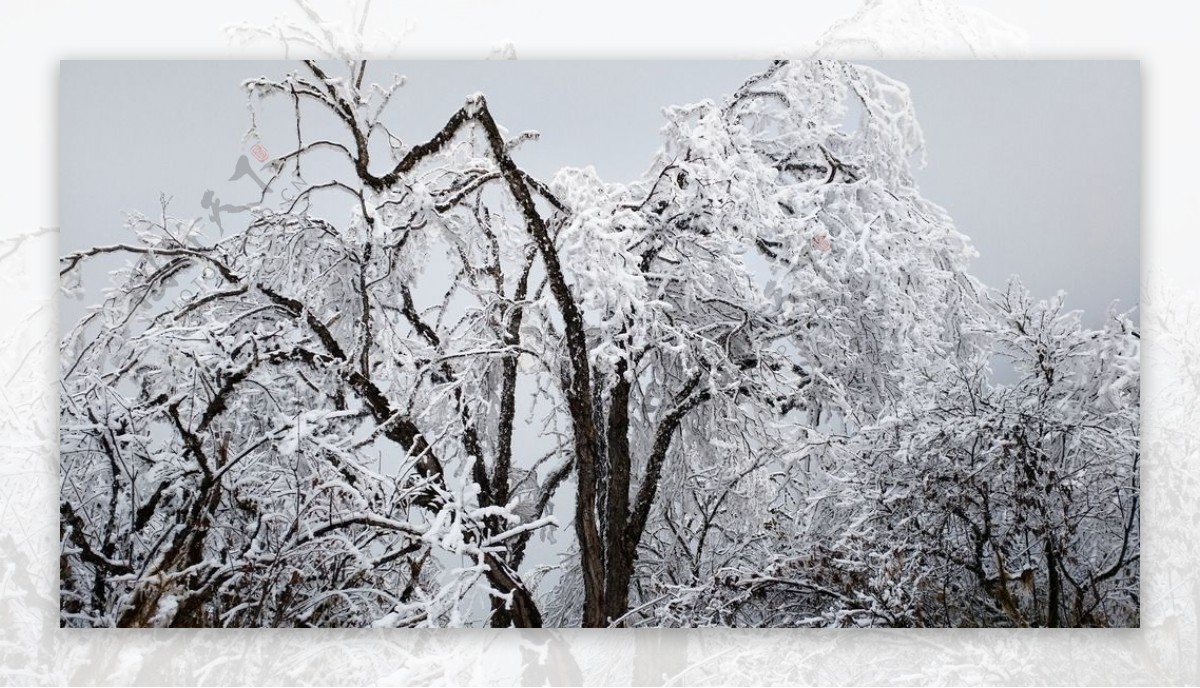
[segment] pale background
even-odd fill
[[[744,0],[736,4],[611,1],[584,5],[553,0],[458,0],[424,5],[378,4],[361,34],[342,3],[316,4],[315,11],[342,24],[316,28],[300,6],[279,0],[254,4],[217,0],[201,3],[114,2],[5,3],[0,10],[0,50],[5,54],[4,163],[0,164],[2,328],[0,343],[0,677],[12,683],[386,683],[435,684],[543,681],[520,671],[523,657],[547,653],[552,680],[622,685],[655,673],[676,683],[797,683],[1180,684],[1200,680],[1200,552],[1194,530],[1200,510],[1200,434],[1194,421],[1200,408],[1200,330],[1194,314],[1200,280],[1196,270],[1195,165],[1200,149],[1195,123],[1194,67],[1200,55],[1193,28],[1200,25],[1200,5],[1156,2],[880,0],[783,6],[770,0]],[[316,55],[360,48],[371,56],[477,58],[514,51],[522,58],[757,58],[811,55],[814,48],[838,57],[1092,57],[1142,59],[1144,102],[1142,322],[1145,328],[1143,628],[1123,631],[728,632],[391,632],[314,633],[284,631],[64,632],[56,628],[57,470],[56,379],[56,139],[58,60],[66,58],[274,58]],[[239,23],[266,30],[294,25],[313,29],[315,48],[296,40],[259,39],[244,45],[228,28]],[[580,673],[557,669],[569,655]]]

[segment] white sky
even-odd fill
[[[1069,307],[1085,309],[1089,324],[1096,324],[1114,298],[1125,308],[1136,306],[1139,292],[1140,220],[1140,68],[1137,62],[1081,61],[925,61],[868,63],[909,85],[928,144],[928,166],[917,174],[924,196],[947,208],[980,252],[972,271],[989,285],[1000,286],[1015,272],[1041,298],[1065,289]],[[241,140],[250,120],[240,81],[258,75],[278,76],[300,66],[292,62],[62,62],[60,88],[60,251],[121,240],[124,213],[133,209],[157,216],[159,192],[172,196],[171,213],[188,217],[208,214],[199,201],[211,189],[224,204],[254,201],[258,190],[249,178],[229,182],[236,160],[250,148]],[[643,172],[657,148],[662,106],[719,97],[765,66],[762,62],[631,61],[413,61],[369,63],[368,80],[387,81],[397,72],[409,79],[392,104],[392,120],[407,142],[430,136],[471,92],[485,92],[498,121],[512,132],[537,129],[542,139],[521,149],[518,160],[537,176],[548,179],[559,167],[592,165],[609,181],[629,181]],[[295,137],[286,111],[260,122],[264,145],[274,152],[286,150]],[[63,322],[78,316],[80,304],[63,304]],[[244,215],[224,215],[225,228],[236,228]]]

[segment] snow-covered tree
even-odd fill
[[[801,474],[781,475],[778,501],[756,513],[763,525],[740,531],[742,538],[712,557],[713,572],[667,586],[669,601],[658,608],[658,622],[672,625],[1123,626],[1138,625],[1139,495],[1139,334],[1127,315],[1111,312],[1100,330],[1082,327],[1077,313],[1063,311],[1063,297],[1035,302],[1016,281],[988,299],[987,339],[968,356],[956,358],[953,374],[927,381],[908,406],[852,433],[830,433],[809,444],[811,464],[799,464]],[[987,374],[993,355],[1006,359],[1016,371],[1016,382],[997,384]]]
[[[69,289],[90,257],[118,253],[131,257],[100,303],[67,335],[62,348],[62,614],[68,625],[518,625],[686,625],[1128,623],[1129,593],[1136,594],[1137,351],[1128,345],[1128,323],[1093,334],[1019,295],[994,306],[966,271],[974,251],[943,210],[921,197],[912,174],[923,144],[907,88],[874,70],[843,62],[778,63],[749,79],[729,97],[667,110],[661,149],[640,181],[607,183],[588,167],[536,180],[513,157],[535,135],[510,136],[476,93],[425,141],[405,142],[388,127],[401,80],[365,85],[365,62],[334,68],[311,61],[282,80],[247,80],[251,102],[275,98],[295,111],[296,147],[272,161],[272,176],[247,230],[216,238],[200,221],[134,218],[130,241],[65,256],[60,270]],[[985,364],[994,349],[1011,355],[1028,374],[1012,388],[991,385]],[[527,561],[532,537],[565,533],[563,565]],[[1028,601],[1009,591],[1017,564],[1037,568]],[[304,137],[305,121],[335,121],[340,136]],[[315,208],[340,200],[344,210],[319,217]],[[935,583],[959,586],[938,598]],[[557,585],[539,582],[557,567]]]

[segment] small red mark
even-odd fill
[[[825,251],[829,251],[832,246],[831,239],[826,235],[823,234],[814,236],[812,240],[814,245],[820,250]]]
[[[267,160],[269,156],[267,149],[260,143],[256,143],[251,150],[252,155],[260,162],[263,162]]]

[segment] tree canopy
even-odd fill
[[[270,98],[295,105],[296,147],[270,161],[269,180],[247,229],[225,236],[199,220],[135,217],[126,241],[62,257],[64,286],[77,291],[80,266],[101,253],[128,255],[103,297],[62,341],[61,623],[72,626],[446,626],[1137,625],[1139,334],[1128,315],[1111,313],[1103,329],[1088,330],[1060,302],[1034,301],[1018,283],[990,290],[967,273],[975,251],[944,210],[922,197],[912,174],[924,144],[907,88],[873,69],[834,61],[778,61],[721,99],[667,109],[660,151],[639,181],[612,184],[588,167],[537,180],[516,161],[536,135],[511,136],[495,119],[483,94],[471,95],[426,141],[403,141],[388,128],[403,81],[365,84],[366,64],[305,64],[285,78],[245,81],[251,104]],[[312,116],[334,118],[340,137],[305,138],[303,122]],[[1011,360],[1017,381],[1001,385],[989,371],[999,356]],[[340,216],[317,216],[317,198],[344,202]]]

